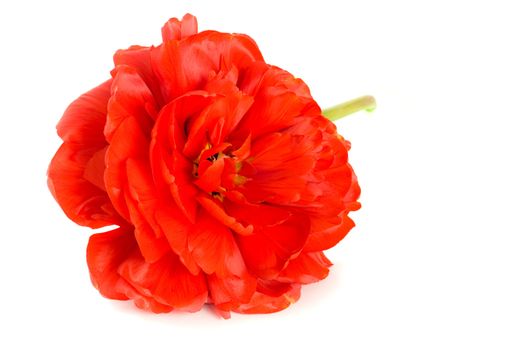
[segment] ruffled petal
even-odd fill
[[[136,244],[134,240],[132,230],[123,228],[119,228],[108,232],[92,235],[89,240],[87,248],[87,261],[92,282],[102,295],[108,298],[113,299],[124,300],[128,299],[123,290],[122,283],[125,287],[126,283],[117,272],[118,267],[128,256],[134,252],[136,248]]]
[[[172,307],[155,301],[151,296],[146,296],[141,294],[123,278],[118,272],[119,266],[127,259],[136,253],[137,247],[133,237],[132,228],[128,227],[123,227],[105,233],[95,234],[90,237],[87,249],[87,261],[92,283],[99,291],[104,296],[111,299],[123,300],[132,299],[139,308],[158,313],[171,311]]]
[[[301,287],[299,284],[294,284],[288,292],[280,296],[270,296],[260,292],[255,292],[249,303],[241,305],[232,311],[245,314],[262,314],[278,312],[288,307],[299,299]]]
[[[115,211],[105,191],[103,177],[104,165],[102,161],[105,153],[106,142],[103,135],[103,130],[106,119],[107,104],[109,98],[111,81],[107,81],[79,97],[66,110],[57,127],[57,132],[64,142],[53,158],[48,169],[48,185],[51,192],[67,216],[75,222],[81,225],[97,228],[122,222],[122,220]]]
[[[258,279],[257,284],[256,290],[261,293],[273,297],[278,297],[288,292],[292,289],[293,285],[291,283],[278,281],[279,280],[270,280]]]
[[[193,163],[186,158],[182,153],[185,140],[185,132],[187,121],[212,102],[212,96],[196,93],[189,95],[182,96],[164,107],[159,114],[158,118],[152,133],[150,152],[151,167],[154,180],[159,191],[171,194],[175,203],[191,222],[195,222],[197,203],[195,199],[198,191],[193,184]]]
[[[280,224],[286,221],[292,216],[292,212],[285,207],[281,207],[265,204],[253,204],[248,202],[238,203],[226,198],[223,202],[224,207],[228,214],[235,218],[236,221],[244,225],[253,225],[254,227],[267,226],[272,226]]]
[[[305,243],[310,230],[310,224],[308,216],[294,215],[279,225],[265,227],[251,235],[245,236],[236,236],[239,247],[250,272],[263,279],[270,279],[275,278],[284,267],[288,261],[301,251]]]
[[[203,194],[197,196],[197,200],[202,207],[212,216],[217,220],[225,225],[240,235],[251,235],[253,232],[253,225],[249,224],[245,226],[239,222],[236,218],[231,216],[225,212],[224,207],[216,200],[211,198],[207,195],[201,195]]]
[[[51,161],[48,171],[48,187],[66,215],[73,221],[80,225],[97,228],[120,223],[124,220],[117,214],[105,190],[99,187],[103,184],[100,180],[100,175],[91,167],[87,168],[89,163],[97,163],[92,159],[99,157],[98,152],[103,151],[96,148],[88,148],[84,149],[69,143],[64,143],[59,149]],[[89,174],[86,178],[86,171]]]
[[[322,252],[315,252],[309,253],[303,252],[298,256],[291,260],[284,270],[279,275],[277,280],[283,282],[307,284],[320,281],[328,276],[329,268],[332,264]]]
[[[114,77],[111,89],[111,97],[108,104],[108,111],[107,120],[104,129],[104,133],[108,142],[112,143],[113,135],[123,121],[129,118],[133,118],[144,133],[149,135],[158,111],[157,103],[149,88],[135,68],[130,66],[120,65],[113,72]]]
[[[175,255],[169,254],[165,255],[162,259],[152,264],[146,263],[140,254],[136,254],[122,263],[119,268],[119,274],[141,294],[152,298],[158,302],[172,307],[178,310],[193,312],[200,310],[208,298],[208,293],[205,276],[201,273],[194,275],[189,272]]]
[[[164,104],[163,98],[160,89],[159,83],[152,69],[151,60],[151,53],[152,47],[145,47],[136,45],[123,50],[118,50],[113,57],[115,67],[122,66],[128,66],[133,68],[140,76],[152,93],[158,105],[160,106]]]
[[[126,202],[130,213],[130,217],[135,227],[135,236],[142,254],[147,262],[155,262],[166,254],[171,249],[164,233],[156,220],[155,213],[160,205],[160,197],[157,193],[152,181],[149,170],[144,162],[137,159],[130,158],[126,162],[126,173],[129,186],[125,194]]]
[[[160,46],[152,51],[152,62],[154,71],[162,85],[163,94],[166,101],[170,101],[191,90],[202,90],[211,74],[219,72],[224,67],[229,68],[234,66],[241,72],[255,61],[263,61],[262,55],[254,41],[246,35],[221,33],[212,31],[205,31],[179,41],[175,40],[166,41]]]
[[[205,273],[210,274],[215,273],[219,278],[230,275],[242,276],[246,269],[242,256],[230,230],[223,225],[204,211],[201,211],[197,221],[193,227],[188,239],[188,246],[195,260]]]
[[[57,130],[58,134],[64,142],[78,145],[81,147],[94,147],[103,148],[106,144],[103,132],[106,119],[108,101],[110,97],[110,88],[113,80],[109,80],[89,91],[81,96],[69,105],[57,126]]]
[[[113,137],[114,142],[111,142],[108,148],[106,156],[106,167],[104,175],[104,180],[109,197],[120,215],[130,220],[129,210],[126,201],[126,191],[128,191],[128,182],[126,176],[126,163],[129,158],[144,159],[147,155],[147,151],[148,143],[145,135],[133,118],[127,118],[120,124],[118,129],[114,132]]]
[[[162,37],[164,42],[175,40],[180,40],[189,36],[196,34],[198,31],[198,26],[196,18],[190,14],[186,14],[181,21],[176,18],[172,18],[163,26],[162,31]]]
[[[253,103],[253,97],[245,95],[238,91],[223,97],[216,97],[212,103],[188,123],[188,136],[183,151],[186,156],[191,159],[195,158],[208,142],[215,146],[222,144],[225,139],[236,126]]]
[[[254,104],[240,123],[233,137],[240,134],[245,136],[250,133],[253,139],[265,134],[279,131],[294,124],[295,118],[300,116],[320,114],[320,109],[312,98],[308,88],[303,81],[294,77],[286,71],[276,67],[257,63],[250,67],[240,83],[241,90],[249,95],[254,96]]]
[[[312,227],[312,233],[310,234],[304,247],[304,252],[313,252],[325,250],[331,248],[344,238],[355,225],[355,223],[344,213],[341,218],[335,218],[335,223],[333,218],[327,218],[311,217]]]
[[[168,242],[173,252],[178,255],[181,261],[191,273],[195,275],[199,273],[200,268],[195,261],[188,247],[188,237],[192,231],[192,226],[191,224],[180,210],[180,209],[174,206],[166,205],[161,205],[156,208],[155,213],[155,218]]]
[[[296,137],[287,133],[273,133],[261,137],[252,144],[251,153],[247,166],[241,169],[240,174],[250,179],[239,190],[252,202],[267,202],[280,205],[300,201],[302,194],[306,189],[311,176],[311,172],[315,164],[315,155],[312,151],[311,146],[300,137]]]
[[[85,179],[100,189],[105,192],[104,174],[105,168],[105,158],[107,150],[107,147],[105,147],[95,152],[86,164],[83,175],[84,179]]]
[[[348,190],[343,199],[347,204],[349,211],[354,211],[360,209],[361,206],[359,202],[357,202],[360,196],[361,190],[357,180],[357,177],[352,167],[348,163],[348,166],[351,172],[351,181],[350,186]]]
[[[239,307],[240,305],[249,303],[256,291],[257,280],[247,272],[240,276],[232,275],[219,278],[216,274],[207,275],[208,286],[210,294],[210,300],[211,302],[222,317],[229,318],[229,312]]]
[[[129,210],[127,206],[125,194],[127,190],[127,178],[122,175],[126,173],[126,161],[131,158],[148,160],[150,134],[154,119],[156,118],[157,108],[155,100],[147,86],[135,69],[128,66],[119,66],[114,73],[115,77],[112,86],[112,95],[108,104],[108,116],[104,131],[106,137],[109,143],[106,160],[107,167],[105,171],[104,178],[108,194],[117,211],[125,218],[129,220]]]

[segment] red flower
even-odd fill
[[[155,312],[167,312],[173,309],[197,311],[207,302],[227,318],[230,311],[245,313],[266,313],[282,310],[299,298],[301,285],[319,281],[327,276],[331,263],[322,252],[338,243],[355,224],[346,215],[358,207],[359,186],[346,156],[351,145],[337,134],[335,125],[323,116],[304,82],[279,68],[266,64],[254,41],[245,35],[206,31],[197,33],[197,19],[187,14],[182,20],[170,19],[162,29],[163,43],[156,47],[133,46],[116,52],[110,79],[82,96],[69,106],[56,129],[63,142],[50,164],[48,175],[49,188],[67,216],[78,224],[95,228],[118,224],[117,230],[91,235],[87,249],[87,260],[92,281],[103,296],[113,299],[132,299],[138,307]]]

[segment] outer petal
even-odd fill
[[[104,177],[108,194],[117,211],[124,217],[129,219],[129,213],[126,202],[125,193],[127,189],[126,170],[126,161],[131,158],[142,159],[148,159],[149,139],[157,108],[155,100],[147,86],[134,69],[126,66],[120,66],[116,73],[112,88],[112,96],[108,105],[108,117],[104,132],[109,143],[106,160],[107,166]]]
[[[92,282],[102,295],[108,298],[113,299],[124,300],[128,299],[124,292],[127,284],[117,272],[119,265],[131,254],[136,250],[136,244],[134,241],[132,230],[128,229],[119,228],[108,232],[91,235],[87,248],[87,261]]]
[[[254,140],[258,137],[265,134],[279,131],[294,124],[296,117],[304,115],[311,115],[320,114],[320,109],[312,98],[308,88],[303,81],[294,77],[286,71],[279,68],[259,63],[250,66],[240,83],[241,90],[250,95],[254,96],[255,101],[252,107],[240,123],[233,137],[240,134],[244,137],[250,133]]]
[[[169,101],[189,91],[203,89],[210,75],[217,72],[224,67],[228,68],[235,66],[241,72],[254,62],[264,60],[255,42],[249,36],[238,34],[229,34],[210,31],[206,31],[188,37],[181,41],[174,40],[166,41],[159,47],[152,50],[152,61],[154,70],[159,80],[163,84],[162,89],[165,100]]]
[[[111,88],[111,97],[108,103],[108,111],[107,120],[104,129],[104,133],[109,143],[111,143],[115,132],[123,121],[129,118],[133,118],[143,131],[148,135],[153,125],[153,120],[157,117],[158,108],[157,103],[151,91],[136,69],[132,67],[123,65],[117,67],[113,73],[115,75]]]
[[[315,155],[312,151],[310,144],[303,141],[302,137],[295,137],[287,133],[273,133],[259,138],[252,146],[251,152],[252,156],[248,163],[249,167],[242,167],[240,174],[251,179],[244,184],[242,192],[250,201],[257,202],[264,201],[277,204],[286,204],[300,200],[302,193],[305,189],[311,172],[315,164]]]
[[[149,170],[143,161],[131,158],[127,160],[125,174],[128,180],[129,187],[125,193],[126,202],[129,209],[131,220],[135,227],[135,236],[142,254],[147,262],[155,262],[170,250],[169,244],[156,219],[155,214],[161,203],[160,199],[153,184]]]
[[[271,296],[258,292],[255,293],[249,303],[241,305],[233,310],[235,312],[248,314],[265,313],[272,313],[280,311],[286,308],[299,299],[301,286],[296,284],[286,293],[280,296]]]
[[[149,296],[158,302],[172,307],[176,309],[193,312],[200,310],[207,299],[208,294],[206,280],[203,274],[193,275],[188,271],[175,255],[169,254],[165,256],[160,260],[151,264],[146,263],[138,253],[124,262],[119,269],[119,274],[137,290],[142,295]]]
[[[135,234],[142,253],[148,263],[155,262],[169,251],[169,245],[155,221],[154,215],[158,197],[152,182],[149,168],[149,152],[150,134],[157,107],[151,92],[135,70],[126,66],[120,66],[117,71],[114,83],[112,87],[113,92],[108,109],[108,122],[105,129],[105,133],[110,144],[108,148],[106,160],[107,166],[104,177],[108,193],[119,213],[130,220],[135,227]]]
[[[106,144],[104,137],[103,131],[106,120],[107,108],[108,101],[110,97],[110,88],[112,81],[109,80],[82,95],[69,106],[62,117],[57,126],[58,135],[66,142],[84,147],[96,147],[103,148]]]
[[[285,269],[280,274],[277,280],[284,282],[306,284],[316,282],[327,277],[329,272],[329,268],[332,264],[322,252],[305,253],[303,251],[299,256],[291,260]]]
[[[177,18],[172,18],[163,26],[162,31],[162,37],[164,42],[172,40],[180,40],[189,36],[196,34],[198,31],[198,26],[196,18],[190,14],[186,14],[180,22]]]
[[[132,67],[140,76],[154,96],[157,103],[160,106],[164,104],[163,98],[160,89],[159,83],[152,69],[151,60],[151,53],[152,47],[132,46],[124,50],[119,50],[115,53],[113,58],[115,67],[122,66]]]
[[[188,237],[191,233],[192,228],[191,224],[180,210],[179,208],[175,206],[161,205],[156,208],[154,213],[156,222],[158,223],[173,252],[178,255],[181,261],[192,274],[197,275],[201,270],[195,261],[188,247]]]
[[[225,316],[225,318],[228,318],[229,312],[243,304],[249,303],[256,291],[257,280],[248,273],[238,276],[233,275],[221,278],[220,278],[215,274],[209,275],[207,279],[210,293],[210,300],[219,311],[222,311],[221,315]]]
[[[204,271],[208,274],[207,279],[210,292],[210,299],[215,306],[220,310],[227,312],[240,305],[250,301],[256,289],[256,279],[248,272],[240,252],[230,230],[225,227],[207,214],[199,218],[188,241],[189,246],[195,259]]]
[[[361,191],[360,187],[357,180],[357,177],[353,169],[349,164],[348,166],[351,171],[351,182],[350,187],[348,191],[344,197],[344,200],[347,204],[349,210],[352,211],[358,210],[361,206],[360,205],[357,201],[359,198]]]
[[[98,228],[122,222],[122,218],[116,213],[104,189],[99,188],[99,182],[85,177],[86,170],[88,165],[99,150],[95,148],[87,149],[80,149],[68,143],[64,143],[59,149],[51,161],[48,171],[48,185],[51,192],[67,216],[79,225],[88,226],[92,228]]]
[[[173,307],[159,303],[149,296],[142,295],[124,279],[121,276],[118,272],[119,266],[138,250],[133,237],[132,228],[119,228],[115,230],[98,234],[91,235],[87,248],[87,261],[92,282],[102,295],[111,299],[123,300],[132,299],[135,303],[140,308],[158,313],[171,311]]]
[[[107,166],[104,175],[104,179],[109,197],[117,210],[126,219],[130,220],[129,210],[126,201],[126,191],[128,191],[128,182],[126,176],[126,161],[131,158],[142,159],[145,157],[144,152],[147,152],[147,140],[144,134],[140,129],[135,120],[128,118],[123,121],[115,132],[114,137],[114,141],[109,146],[107,151],[106,160]]]
[[[237,236],[239,247],[249,270],[257,276],[264,279],[272,279],[278,275],[290,258],[292,258],[301,251],[304,245],[310,230],[310,223],[308,217],[300,215],[294,215],[289,219],[278,225],[261,228],[258,232],[248,236]]]
[[[48,185],[51,192],[68,217],[72,220],[81,225],[97,228],[122,222],[121,218],[116,213],[105,191],[102,176],[104,168],[103,160],[105,152],[106,142],[103,136],[103,130],[106,119],[106,113],[111,81],[107,81],[86,93],[73,102],[67,109],[57,126],[58,135],[65,141],[53,158],[48,170]]]
[[[196,223],[193,228],[188,239],[188,246],[195,260],[205,273],[210,274],[215,273],[220,277],[231,275],[241,276],[246,269],[242,256],[230,230],[213,218],[205,211],[201,211]]]
[[[339,223],[334,223],[333,218],[327,219],[325,218],[311,217],[312,227],[312,232],[309,236],[305,245],[304,251],[309,252],[322,251],[331,248],[344,238],[347,234],[356,224],[344,213],[343,213]]]

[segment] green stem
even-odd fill
[[[323,115],[330,120],[334,121],[356,112],[363,110],[370,112],[376,108],[376,102],[373,96],[363,96],[337,105],[323,110]]]

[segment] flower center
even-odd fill
[[[214,198],[222,201],[226,192],[237,186],[241,185],[247,180],[242,176],[238,174],[242,167],[242,162],[234,155],[230,153],[231,146],[228,142],[217,146],[213,146],[208,143],[193,163],[193,169],[192,174],[194,178],[194,184]]]

